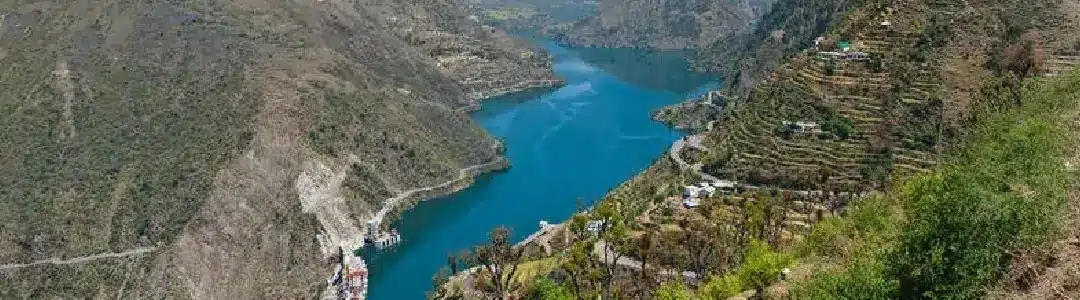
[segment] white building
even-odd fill
[[[731,193],[736,191],[738,185],[738,181],[728,180],[720,180],[713,183],[713,186],[717,188],[720,192]]]
[[[588,232],[596,234],[600,232],[604,224],[605,223],[601,220],[589,220],[586,225],[586,229]]]
[[[794,122],[788,121],[784,121],[782,125],[789,129],[793,132],[799,133],[812,132],[818,132],[820,129],[820,125],[814,122],[798,121]]]
[[[704,182],[698,184],[684,187],[684,191],[683,196],[686,198],[705,198],[712,197],[717,192],[717,187],[712,183]]]

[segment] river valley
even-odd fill
[[[576,211],[580,203],[588,204],[602,197],[607,191],[645,169],[683,134],[649,119],[649,111],[705,93],[716,85],[717,79],[707,74],[689,72],[683,53],[627,49],[574,49],[561,47],[548,40],[535,40],[554,56],[556,72],[566,80],[567,85],[556,90],[515,95],[488,100],[471,116],[487,130],[504,142],[511,165],[509,170],[480,176],[472,187],[455,194],[427,201],[404,213],[401,220],[391,225],[401,233],[404,242],[391,251],[369,254],[369,267],[372,273],[369,299],[421,299],[432,286],[432,277],[446,262],[446,256],[487,241],[487,232],[500,225],[511,229],[514,242],[519,241],[538,229],[538,221],[562,222]]]

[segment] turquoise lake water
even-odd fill
[[[681,53],[625,49],[567,49],[541,39],[538,43],[553,54],[556,72],[567,80],[567,85],[557,90],[487,100],[473,118],[491,133],[504,141],[512,167],[506,171],[489,174],[478,178],[473,186],[456,194],[423,202],[403,215],[402,220],[392,225],[402,234],[404,242],[393,251],[374,254],[368,259],[371,272],[369,298],[377,300],[422,299],[431,288],[433,275],[446,264],[446,256],[485,242],[488,232],[499,226],[510,227],[515,243],[537,230],[539,220],[561,222],[574,213],[581,198],[587,204],[602,197],[607,191],[645,169],[683,134],[649,119],[650,111],[703,93],[716,85],[716,77],[687,71],[687,63]]]

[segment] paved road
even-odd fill
[[[63,260],[65,259],[54,258],[23,264],[8,264],[0,265],[0,270],[6,270],[15,269],[39,265],[51,264],[56,265],[65,265],[85,263],[98,259],[113,258],[117,258],[148,253],[156,249],[156,247],[143,247],[115,253],[105,253],[88,256],[79,257]]]
[[[692,165],[688,163],[680,156],[683,149],[688,146],[692,148],[707,152],[710,150],[701,144],[703,139],[702,135],[692,135],[685,138],[677,140],[672,146],[669,152],[670,157],[678,164],[681,169],[687,169],[692,171],[698,175],[704,180],[714,182],[719,181],[720,179],[712,175],[706,173],[702,171],[703,164],[700,163]]]

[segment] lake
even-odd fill
[[[489,174],[478,178],[473,186],[458,193],[424,202],[403,214],[402,220],[391,225],[401,233],[404,240],[395,250],[371,255],[368,260],[370,272],[369,299],[382,300],[423,299],[432,286],[432,278],[442,266],[446,266],[447,256],[487,241],[487,233],[499,226],[510,227],[515,243],[538,229],[538,221],[562,222],[573,214],[582,202],[589,204],[601,198],[611,189],[644,170],[684,134],[649,119],[649,111],[697,96],[717,86],[718,78],[705,74],[689,72],[684,53],[629,49],[574,49],[561,47],[548,40],[536,40],[554,56],[555,71],[567,81],[567,85],[556,90],[515,95],[488,100],[471,116],[481,125],[504,142],[512,167],[506,171]]]

